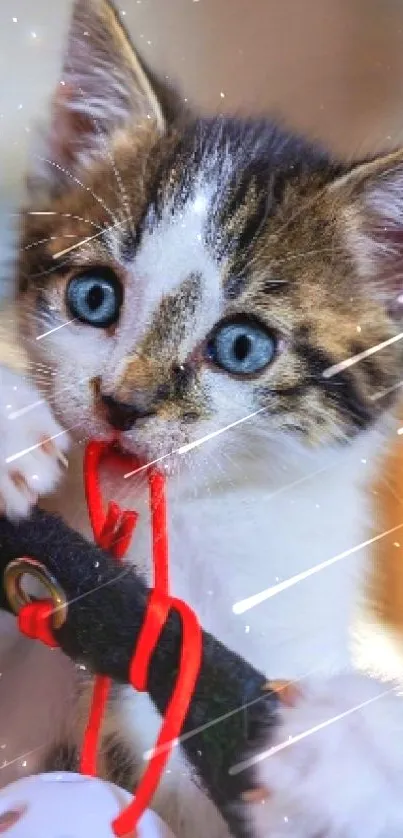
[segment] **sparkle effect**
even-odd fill
[[[288,579],[245,599],[238,602],[233,605],[233,613],[240,615],[267,600],[277,595],[303,581],[313,575],[358,552],[403,528],[403,522],[390,529],[349,549],[294,576]]]

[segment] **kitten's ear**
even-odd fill
[[[45,165],[46,171],[36,173],[46,177],[50,191],[54,180],[55,189],[61,177],[60,167],[67,167],[75,176],[89,159],[105,151],[106,143],[117,129],[129,124],[140,124],[146,120],[152,120],[160,132],[164,132],[165,120],[163,108],[149,78],[136,53],[112,3],[108,0],[75,0],[63,66],[62,79],[53,98],[50,126],[46,136],[46,156],[54,165]]]
[[[346,223],[348,241],[364,279],[373,280],[377,295],[383,299],[389,307],[403,292],[403,150],[399,150],[352,166],[347,172],[328,186],[329,192],[334,200],[334,206]]]

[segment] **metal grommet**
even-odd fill
[[[53,627],[58,630],[64,623],[67,617],[68,605],[66,597],[58,582],[47,569],[44,565],[37,561],[29,558],[19,558],[9,563],[4,571],[3,584],[10,605],[15,614],[18,614],[22,607],[32,602],[31,598],[24,590],[22,586],[22,580],[24,576],[31,577],[38,581],[49,591],[50,597],[54,605],[53,620]]]

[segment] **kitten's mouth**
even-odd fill
[[[125,442],[124,435],[119,432],[114,431],[111,435],[110,444],[110,451],[112,456],[114,455],[119,465],[123,465],[127,471],[136,472],[140,472],[153,464],[139,451],[133,451],[133,443],[130,448]]]
[[[124,463],[127,472],[145,472],[147,468],[154,466],[168,473],[176,473],[177,467],[177,459],[176,454],[181,454],[181,446],[185,446],[190,442],[185,434],[179,433],[177,428],[168,428],[164,425],[155,427],[148,416],[137,419],[135,425],[128,430],[114,427],[105,414],[105,410],[99,410],[99,401],[97,400],[94,406],[94,418],[96,422],[95,438],[107,443],[116,454],[116,464],[120,463],[120,469]]]
[[[124,434],[114,434],[111,440],[111,453],[116,455],[115,462],[117,467],[120,472],[123,470],[126,475],[134,476],[136,474],[141,474],[146,475],[147,470],[154,468],[159,470],[167,475],[171,476],[177,473],[177,451],[171,451],[160,453],[148,450],[146,446],[134,444],[132,440],[125,441]]]
[[[118,431],[112,430],[110,436],[110,437],[107,441],[109,444],[111,453],[122,460],[123,459],[128,461],[131,460],[140,462],[141,458],[131,450],[129,448],[127,444],[125,446],[125,439],[123,434]]]

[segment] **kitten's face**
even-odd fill
[[[57,165],[69,170],[67,175],[51,165],[45,174],[46,196],[25,215],[21,265],[22,321],[34,368],[60,419],[81,438],[117,435],[123,448],[152,461],[179,449],[178,458],[194,442],[215,434],[210,444],[229,451],[238,446],[264,451],[289,438],[313,448],[351,439],[371,425],[387,407],[400,379],[402,353],[399,340],[332,375],[331,367],[392,338],[400,330],[395,235],[393,252],[379,238],[397,217],[394,176],[401,166],[399,155],[354,168],[349,175],[316,150],[267,124],[198,120],[164,123],[163,113],[108,6],[103,0],[93,0],[92,18],[84,23],[91,36],[84,46],[93,50],[94,80],[88,72],[88,58],[79,39],[88,3],[78,2],[70,41],[69,64],[74,69],[58,102],[51,150]],[[109,70],[110,94],[102,107],[96,97],[96,61]],[[87,116],[82,97],[88,97],[97,124]],[[382,262],[383,282],[373,277]],[[167,457],[167,466],[178,460]]]

